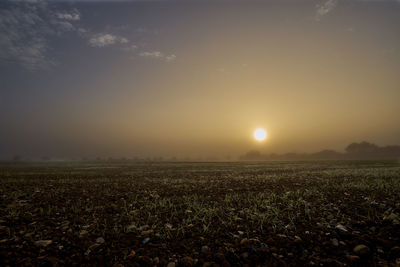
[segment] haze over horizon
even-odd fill
[[[14,1],[8,0],[0,2],[0,135],[1,141],[0,158],[9,158],[15,154],[31,157],[113,156],[211,157],[238,156],[250,150],[258,150],[264,153],[315,152],[324,149],[343,151],[348,144],[365,140],[380,146],[400,144],[400,1],[204,1]],[[253,133],[257,127],[267,130],[267,139],[261,142],[254,140]]]

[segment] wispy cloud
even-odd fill
[[[49,44],[48,39],[52,36],[58,36],[69,31],[79,31],[75,23],[80,20],[80,15],[77,10],[63,11],[55,10],[45,2],[40,0],[32,1],[15,1],[7,0],[3,3],[4,8],[0,10],[0,62],[8,64],[13,63],[18,64],[29,70],[47,69],[55,65],[56,61],[48,56]]]
[[[130,40],[127,36],[134,39],[137,28],[129,29],[130,25],[124,25],[120,27],[106,27],[103,32],[94,32],[87,28],[82,26],[82,17],[80,12],[75,8],[63,8],[50,2],[42,0],[31,0],[27,1],[13,0],[3,0],[2,7],[0,10],[0,64],[14,64],[19,65],[28,70],[33,71],[53,68],[54,66],[58,64],[57,59],[51,56],[52,47],[50,42],[55,38],[61,38],[67,33],[74,33],[78,37],[85,41],[90,47],[99,48],[109,47],[115,45],[119,45],[120,50],[129,53],[134,53],[141,57],[152,58],[167,62],[173,62],[176,58],[176,54],[165,54],[159,51],[146,51],[143,44],[138,44]],[[138,32],[147,32],[146,28],[141,28]]]
[[[174,54],[169,55],[165,56],[165,60],[168,62],[174,61],[176,59],[176,55]]]
[[[150,51],[147,51],[139,53],[139,56],[145,57],[156,58],[162,58],[165,56],[159,51],[154,51],[148,52]]]
[[[62,13],[60,12],[56,14],[59,19],[67,20],[76,21],[80,20],[80,14],[78,10],[74,9],[73,11],[69,12],[64,12]]]
[[[156,59],[162,60],[167,62],[171,62],[175,60],[176,59],[176,55],[174,54],[166,55],[163,53],[159,51],[143,51],[145,52],[140,52],[138,55],[142,57],[144,57]]]
[[[119,43],[124,44],[129,42],[130,41],[126,38],[118,36],[111,34],[105,33],[101,33],[103,34],[97,34],[90,38],[89,41],[90,46],[95,47],[103,47],[108,46]]]
[[[337,4],[337,0],[327,0],[327,1],[316,5],[316,13],[315,18],[317,21],[321,20],[321,18],[329,13],[334,9],[336,8]]]
[[[134,51],[138,49],[138,46],[134,44],[130,44],[132,45],[129,45],[120,49],[123,51],[127,51],[125,52]]]

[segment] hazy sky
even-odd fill
[[[149,156],[180,157],[237,156],[255,148],[266,153],[311,152],[327,148],[341,150],[350,142],[366,140],[381,145],[400,144],[400,1],[217,1],[15,1],[1,0],[0,8],[0,157],[6,158],[16,154],[31,156]],[[252,138],[252,133],[257,126],[268,130],[267,141],[259,143]]]

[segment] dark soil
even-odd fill
[[[0,165],[0,266],[96,266],[234,266],[277,266],[296,265],[341,266],[400,266],[400,168],[397,162],[330,162],[219,163],[100,163],[4,163]]]

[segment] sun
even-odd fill
[[[255,130],[253,136],[254,134],[254,138],[258,141],[262,141],[266,139],[267,135],[266,131],[263,129],[259,128]]]

